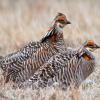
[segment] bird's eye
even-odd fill
[[[94,46],[95,45],[88,43],[90,44],[87,44],[88,47]]]
[[[89,44],[90,47],[94,45],[90,44]]]
[[[65,24],[65,21],[63,20],[58,20],[59,23]]]

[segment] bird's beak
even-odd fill
[[[96,44],[95,43],[95,48],[100,48],[100,46]]]
[[[69,22],[68,20],[66,24],[71,24],[70,20]]]

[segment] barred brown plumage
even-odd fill
[[[8,82],[10,80],[16,83],[20,82],[20,81],[22,82],[29,78],[37,69],[41,66],[51,57],[55,54],[59,52],[60,52],[65,49],[65,43],[63,37],[63,29],[62,31],[63,27],[67,24],[71,24],[70,23],[67,19],[65,15],[61,13],[57,13],[59,14],[55,17],[53,26],[50,29],[47,33],[45,37],[44,37],[38,42],[32,42],[27,45],[19,50],[19,51],[16,52],[8,55],[7,56],[0,59],[0,65],[3,70],[4,70],[5,82]]]
[[[78,49],[76,50],[71,49],[62,53],[59,53],[50,58],[41,68],[36,71],[32,77],[30,77],[30,79],[23,83],[18,86],[21,87],[33,86],[33,88],[37,88],[42,87],[42,88],[48,86],[53,85],[54,82],[58,82],[60,86],[60,87],[65,88],[66,88],[72,84],[76,85],[75,86],[75,87],[79,87],[79,86],[83,80],[84,81],[94,70],[95,66],[95,58],[91,52],[86,48],[89,48],[93,50],[98,49],[96,48],[100,48],[100,46],[99,46],[96,44],[91,40],[90,40],[86,42]]]

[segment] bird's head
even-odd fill
[[[55,24],[62,28],[68,24],[71,24],[70,20],[69,22],[66,16],[62,13],[58,13],[56,17],[54,19],[54,24]]]
[[[84,43],[84,47],[90,51],[93,51],[97,49],[100,49],[100,46],[96,44],[93,40],[89,40]]]
[[[100,49],[100,46],[96,44],[93,40],[89,40],[85,42],[84,43],[79,50],[79,56],[81,57],[82,56],[85,60],[89,61],[94,59],[94,56],[90,53],[97,49]]]
[[[46,40],[55,34],[57,34],[61,33],[60,36],[62,34],[64,26],[68,25],[66,24],[71,24],[70,21],[67,20],[66,16],[62,13],[58,13],[54,19],[52,25],[49,30],[45,37],[43,37],[41,41],[42,41],[42,42]],[[57,37],[58,39],[58,34]],[[56,33],[55,31],[56,29]],[[55,37],[55,39],[56,39],[56,38]]]

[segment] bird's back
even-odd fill
[[[63,38],[62,37],[59,39],[55,41],[57,42],[47,41],[42,43],[40,42],[36,42],[38,43],[34,42],[30,43],[23,48],[16,52],[8,55],[1,60],[2,69],[4,69],[4,75],[6,78],[6,82],[8,82],[10,80],[15,82],[24,81],[27,79],[39,68],[51,57],[62,50],[64,50],[65,46]]]

